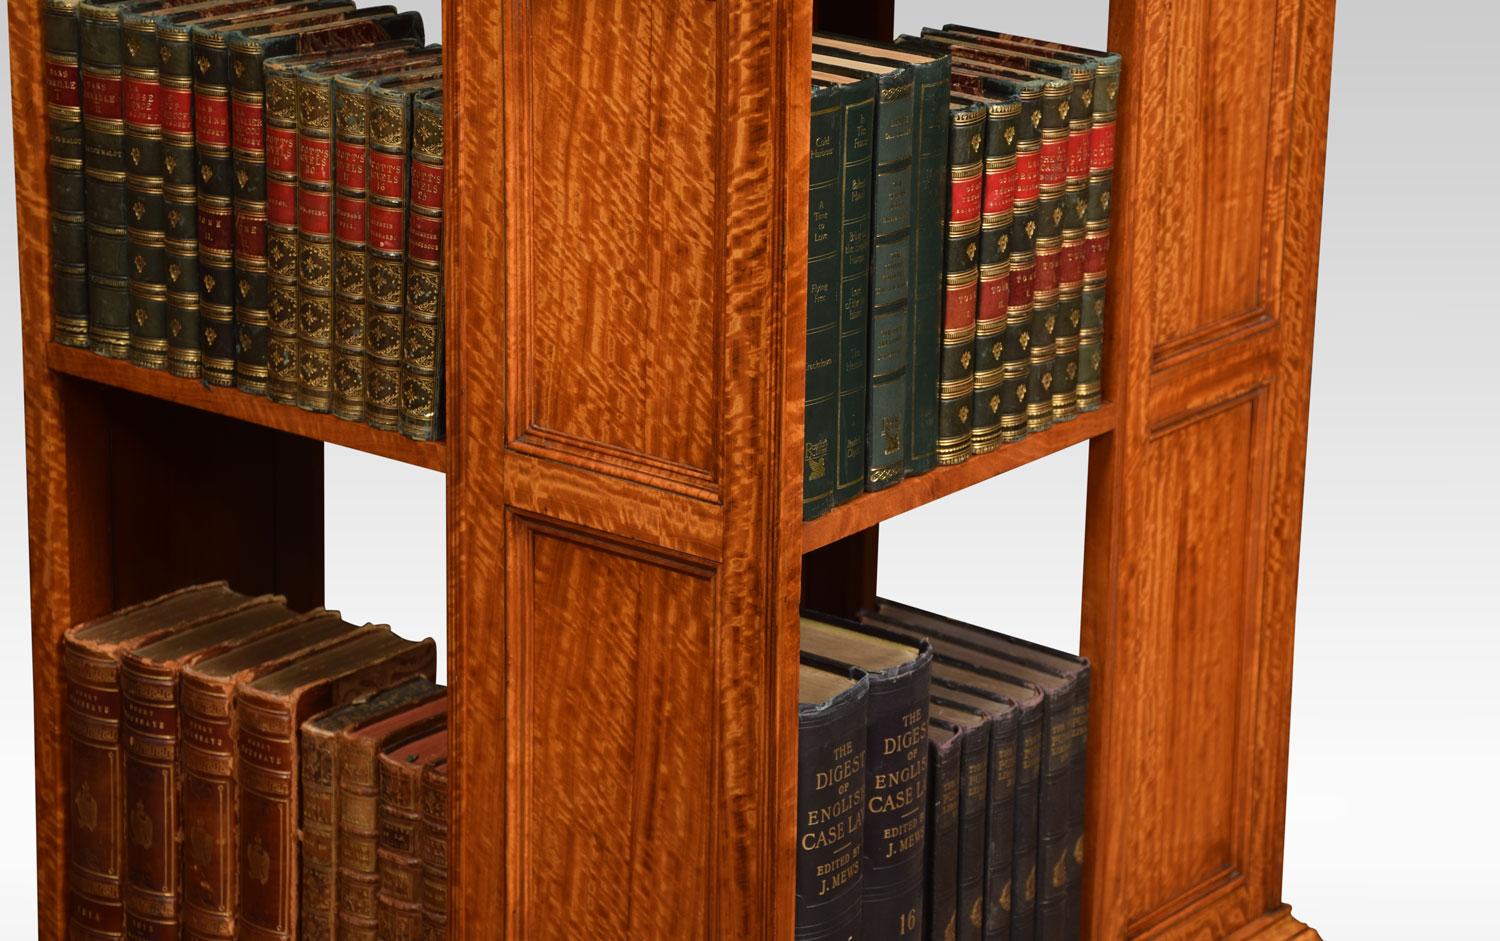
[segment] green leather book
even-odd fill
[[[87,256],[87,290],[89,309],[89,345],[94,352],[112,358],[127,358],[129,350],[129,267],[126,229],[122,54],[119,20],[120,2],[79,3],[78,10],[83,120],[83,175]]]
[[[401,413],[401,433],[418,440],[435,440],[443,437],[444,367],[443,223],[444,201],[444,126],[441,87],[415,93],[413,104],[407,243],[407,278],[403,327]]]
[[[910,354],[912,215],[916,111],[913,68],[906,66],[894,68],[814,51],[814,63],[819,68],[875,78],[878,86],[871,223],[867,414],[866,419],[866,490],[875,491],[894,485],[905,475],[911,388]]]
[[[975,321],[978,301],[979,246],[984,180],[986,102],[951,97],[948,183],[949,191],[945,236],[942,329],[939,375],[939,428],[937,448],[939,464],[959,464],[972,454]]]
[[[48,136],[48,178],[52,281],[52,340],[66,346],[85,347],[89,345],[87,262],[87,240],[84,191],[83,105],[79,44],[78,0],[46,0],[43,9],[43,30]]]
[[[839,304],[843,196],[842,185],[845,100],[847,85],[814,80],[811,97],[809,180],[808,264],[805,383],[804,388],[803,519],[815,519],[833,506],[835,485],[834,460],[838,454],[838,360],[840,333]],[[852,85],[855,80],[839,77]]]

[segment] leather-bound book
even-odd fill
[[[78,0],[44,0],[43,27],[48,136],[48,180],[52,283],[52,341],[72,347],[88,347],[87,244],[84,193],[83,102],[80,70]]]
[[[797,840],[795,937],[800,941],[845,941],[858,936],[861,929],[867,749],[868,681],[860,671],[805,662],[799,666]]]
[[[930,722],[944,724],[958,735],[959,763],[955,785],[957,806],[955,845],[953,906],[955,917],[952,933],[946,936],[956,941],[981,941],[983,935],[987,829],[989,817],[989,779],[992,721],[987,713],[963,707],[942,698],[940,688],[932,687],[929,705]],[[934,826],[930,819],[929,830]]]
[[[358,700],[414,676],[435,676],[434,642],[409,642],[384,629],[364,632],[347,643],[321,651],[274,672],[237,685],[235,711],[239,725],[237,787],[240,827],[239,911],[236,928],[239,941],[291,941],[299,924],[299,879],[296,834],[300,814],[298,729],[307,718],[334,706]]]
[[[1078,937],[1084,838],[1084,812],[1088,718],[1091,669],[1089,659],[882,599],[877,606],[882,615],[909,623],[937,638],[963,643],[1007,662],[1007,672],[1056,696],[1058,706],[1067,710],[1052,721],[1052,747],[1066,749],[1067,779],[1063,792],[1057,797],[1066,825],[1062,842],[1043,847],[1048,881],[1064,880],[1066,938]]]
[[[294,617],[272,634],[185,667],[178,682],[181,719],[183,870],[183,937],[192,941],[219,941],[235,937],[240,856],[238,800],[236,790],[238,724],[234,707],[235,687],[261,674],[275,671],[298,659],[353,639],[364,630],[341,619],[337,613],[318,610]]]
[[[339,731],[336,742],[339,774],[336,827],[338,844],[336,857],[337,901],[335,915],[340,939],[375,939],[377,929],[377,899],[379,884],[378,853],[379,757],[384,749],[428,734],[445,724],[449,705],[443,697]]]
[[[950,61],[945,54],[899,47],[891,44],[819,32],[814,34],[814,49],[859,58],[868,62],[912,69],[915,131],[909,267],[909,344],[910,394],[906,427],[906,474],[928,471],[938,463],[939,364],[942,329],[944,233],[948,195],[946,182],[948,162]]]
[[[69,629],[64,636],[62,664],[66,691],[65,710],[67,735],[68,811],[67,847],[70,937],[84,940],[124,938],[124,887],[126,872],[126,814],[124,803],[123,703],[120,688],[120,658],[126,651],[232,611],[250,601],[219,582],[181,590]]]
[[[928,696],[932,650],[927,644],[872,627],[807,612],[801,617],[801,649],[805,659],[812,657],[865,671],[870,685],[866,743],[866,800],[861,937],[869,941],[918,940],[923,928],[926,815]]]
[[[959,730],[937,718],[930,718],[928,730],[928,773],[926,853],[926,894],[924,900],[926,925],[922,937],[928,941],[949,941],[957,936],[958,922],[957,893],[959,826],[962,754],[963,750]]]
[[[422,868],[422,941],[445,941],[449,938],[448,847],[449,822],[448,803],[448,765],[445,758],[430,765],[423,772],[421,828],[419,834],[419,856]]]
[[[846,89],[856,81],[843,76],[845,84],[814,78],[811,93],[809,176],[808,265],[806,325],[806,358],[804,391],[803,518],[810,521],[833,507],[838,429],[838,360],[840,333],[839,290],[843,225],[842,214],[844,193],[842,187],[845,103]]]
[[[986,102],[972,99],[951,98],[947,217],[945,228],[943,312],[939,376],[939,427],[936,456],[939,464],[959,464],[972,454],[974,358],[979,271],[979,241],[984,184]]]
[[[417,440],[436,440],[443,437],[444,370],[443,247],[444,148],[443,100],[440,87],[416,93],[413,103],[406,283],[403,331],[400,428],[403,434]]]
[[[446,714],[446,690],[425,678],[417,677],[362,701],[335,708],[303,722],[300,740],[301,762],[301,819],[300,823],[301,897],[300,936],[303,940],[320,939],[331,941],[336,937],[338,832],[340,782],[339,737],[343,732],[420,709],[441,716]]]
[[[894,485],[905,475],[911,390],[910,349],[910,295],[916,122],[914,73],[910,66],[886,66],[848,57],[814,51],[814,69],[876,79],[877,96],[871,214],[865,453],[866,458],[865,490],[875,491]]]
[[[416,739],[389,747],[381,753],[379,760],[379,837],[378,858],[379,878],[377,939],[418,939],[422,934],[422,870],[418,843],[421,824],[422,783],[426,768],[447,758],[448,730],[443,728]]]
[[[178,833],[182,831],[178,679],[183,667],[275,630],[295,616],[280,597],[267,596],[240,610],[123,653],[121,663],[125,750],[125,806],[127,810],[127,880],[125,892],[128,937],[136,940],[180,938],[182,869]]]
[[[438,86],[432,79],[392,76],[371,81],[367,87],[368,173],[366,321],[365,342],[367,356],[366,419],[371,426],[386,430],[399,431],[401,410],[401,367],[406,279],[408,167],[410,157],[413,93]]]

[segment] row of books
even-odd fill
[[[138,364],[425,439],[442,437],[443,361],[442,237],[444,172],[441,49],[425,44],[422,16],[385,6],[356,10],[351,0],[44,0],[54,341]]]
[[[796,937],[805,941],[956,941],[1076,941],[1080,934],[1085,774],[1090,668],[1086,659],[887,600],[851,621],[805,611],[801,622]]]
[[[69,937],[163,939],[435,939],[447,937],[447,695],[435,682],[435,644],[403,640],[384,626],[355,626],[329,610],[294,613],[279,596],[247,597],[220,582],[186,588],[73,628],[65,634],[63,657],[67,719]]]
[[[811,519],[858,495],[1022,438],[1099,406],[1116,112],[1120,56],[951,24],[883,43],[819,33],[813,39],[803,517]]]

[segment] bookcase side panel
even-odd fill
[[[1110,46],[1124,54],[1107,349],[1107,382],[1120,410],[1116,430],[1091,450],[1083,645],[1098,668],[1090,738],[1090,857],[1084,886],[1092,938],[1240,937],[1269,913],[1279,911],[1292,638],[1333,8],[1331,0],[1262,0],[1230,7],[1205,1],[1166,6],[1137,0],[1112,5]],[[1292,921],[1283,913],[1265,922],[1279,931]]]
[[[453,923],[464,937],[790,938],[794,860],[796,592],[800,537],[800,444],[809,11],[807,3],[681,0],[624,10],[575,0],[541,3],[447,2],[450,185],[449,360],[450,674],[456,711],[453,734]]]

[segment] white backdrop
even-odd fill
[[[1495,153],[1494,104],[1500,85],[1489,48],[1500,24],[1495,5],[1433,0],[1418,7],[1392,0],[1343,0],[1337,25],[1294,686],[1284,897],[1328,938],[1497,937],[1486,896],[1500,881],[1492,848],[1500,834],[1491,790],[1500,770],[1500,701],[1494,690],[1500,658],[1500,515],[1494,485],[1500,441],[1493,359],[1500,337],[1493,280],[1500,201],[1490,180]],[[1004,620],[1007,628],[1076,650],[1085,480],[1085,451],[1078,447],[883,526],[880,588],[891,596],[995,626],[978,535],[965,532],[966,521],[1028,503],[1017,524],[1039,534],[1051,565]],[[326,458],[327,599],[353,620],[386,620],[408,635],[442,635],[444,600],[442,477],[331,447]],[[27,571],[13,196],[0,185],[0,697],[0,754],[11,755],[0,784],[0,923],[24,934],[35,934]],[[1090,45],[1104,42],[1106,0],[1062,0],[1024,5],[897,0],[898,30],[951,21],[986,23]],[[9,108],[0,109],[0,165],[10,163]],[[437,2],[421,7],[436,38]]]

